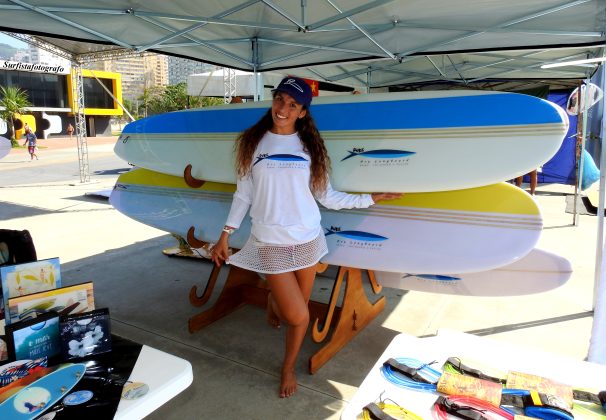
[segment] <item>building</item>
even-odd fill
[[[145,53],[144,54],[136,55],[119,59],[106,60],[90,63],[87,67],[94,70],[100,70],[113,73],[119,73],[121,76],[123,97],[131,101],[137,100],[143,95],[145,90],[154,86],[165,86],[169,84],[168,77],[168,62],[166,56],[157,54]]]
[[[56,66],[62,66],[66,68],[70,68],[71,64],[69,60],[58,56],[46,50],[35,47],[36,46],[29,45],[26,51],[26,53],[21,61],[25,61],[30,63],[46,65],[51,67]],[[20,61],[15,58],[14,57],[15,61]]]
[[[13,61],[2,61],[0,65],[0,86],[8,87],[13,86],[18,87],[27,92],[29,101],[32,105],[27,114],[18,117],[15,121],[15,128],[17,136],[21,135],[21,130],[26,122],[34,130],[39,138],[46,138],[53,134],[66,134],[66,129],[69,123],[74,124],[74,116],[73,111],[76,107],[76,101],[72,94],[74,75],[71,67],[65,67],[56,61],[52,65],[36,63]],[[123,111],[118,102],[122,102],[121,83],[121,74],[99,71],[82,70],[85,106],[84,113],[87,124],[87,136],[111,135],[110,117],[123,115]],[[108,94],[100,84],[101,82],[113,95]],[[6,127],[2,124],[3,131],[0,135],[5,135]]]
[[[213,70],[216,66],[196,61],[178,57],[168,56],[168,70],[169,84],[174,85],[187,82],[188,76],[195,74],[204,73]]]

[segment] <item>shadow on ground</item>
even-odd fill
[[[187,359],[193,364],[195,381],[188,389],[155,412],[150,418],[248,418],[268,419],[303,418],[327,418],[339,412],[345,405],[344,397],[332,384],[337,383],[357,387],[388,344],[399,332],[380,326],[402,295],[402,290],[388,292],[386,309],[371,325],[362,331],[315,375],[307,374],[307,361],[321,346],[307,338],[301,351],[298,369],[299,393],[287,403],[276,396],[284,344],[284,329],[272,329],[266,323],[264,310],[257,307],[245,306],[192,335],[188,330],[188,319],[212,305],[223,285],[228,269],[223,269],[211,299],[202,309],[191,306],[188,298],[191,287],[197,285],[199,291],[203,290],[212,267],[210,261],[164,256],[161,249],[175,246],[174,237],[167,235],[61,265],[63,282],[67,285],[90,280],[94,282],[96,307],[109,307],[114,333]],[[314,300],[329,301],[333,280],[323,276],[318,278]],[[225,407],[230,411],[226,417]]]
[[[8,220],[12,219],[30,217],[34,216],[47,214],[56,213],[56,211],[38,207],[21,205],[3,201],[0,201],[0,205],[2,208],[2,212],[3,220]],[[36,193],[33,190],[32,193]]]

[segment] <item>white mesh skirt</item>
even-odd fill
[[[255,237],[252,234],[242,249],[228,258],[227,263],[259,273],[270,274],[275,274],[293,271],[315,265],[328,251],[324,234],[320,233],[316,239],[306,243],[294,245],[283,245],[269,244],[261,242]]]

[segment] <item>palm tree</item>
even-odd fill
[[[5,108],[0,112],[0,116],[8,122],[8,134],[14,147],[14,145],[18,144],[14,136],[14,115],[24,113],[26,108],[32,105],[29,101],[27,92],[17,87],[8,87],[0,86],[0,94],[2,97],[0,100],[0,106]]]

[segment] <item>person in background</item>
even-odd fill
[[[530,180],[530,194],[534,196],[538,182],[538,170],[535,169],[529,173],[528,173]],[[521,188],[523,180],[523,176],[520,176],[515,179],[515,185],[520,188]]]
[[[66,129],[66,131],[70,138],[71,141],[72,137],[72,136],[74,132],[74,128],[72,124],[70,123],[68,123],[68,125]]]
[[[29,127],[28,125],[25,131],[24,136],[25,140],[23,144],[23,146],[28,145],[28,151],[30,155],[30,161],[34,159],[34,156],[38,161],[38,157],[36,153],[37,142],[37,138],[36,136]]]
[[[317,201],[329,209],[353,208],[366,208],[381,200],[399,198],[402,194],[390,193],[350,194],[333,190],[329,181],[330,160],[322,138],[311,115],[310,108],[312,93],[310,86],[303,80],[295,77],[286,77],[274,88],[272,106],[259,121],[239,135],[236,146],[237,189],[221,236],[211,251],[211,259],[219,266],[223,261],[242,268],[264,274],[269,288],[267,303],[267,322],[277,329],[283,322],[287,328],[284,358],[282,364],[279,397],[290,397],[295,393],[297,386],[295,371],[296,361],[309,324],[308,304],[316,275],[316,264],[328,252]],[[251,236],[241,250],[229,257],[228,237],[239,227],[249,209],[252,222]]]

